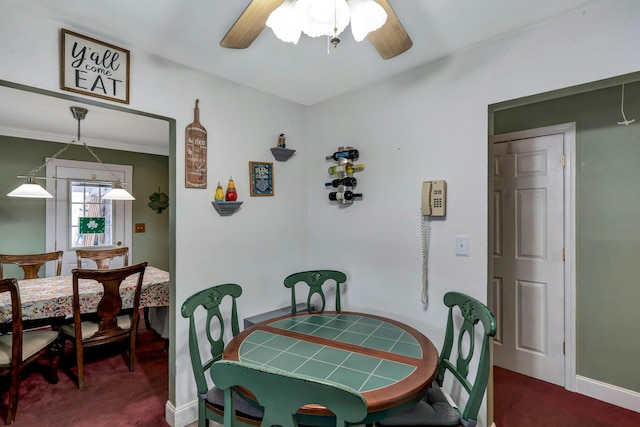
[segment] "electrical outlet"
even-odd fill
[[[135,226],[135,232],[138,233],[144,233],[145,231],[145,223],[136,223]]]

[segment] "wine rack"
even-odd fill
[[[358,198],[363,197],[362,193],[355,193],[354,188],[357,184],[357,179],[353,176],[354,172],[364,169],[364,165],[353,163],[359,158],[359,153],[357,149],[349,146],[341,146],[336,152],[331,155],[326,157],[326,160],[334,160],[338,165],[329,167],[328,172],[331,178],[325,185],[332,189],[328,196],[329,200],[339,205],[351,205]]]

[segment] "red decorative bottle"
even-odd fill
[[[230,178],[225,196],[225,201],[236,201],[237,199],[237,194],[234,182],[231,176]]]

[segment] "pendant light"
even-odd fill
[[[59,157],[71,145],[75,142],[81,142],[85,148],[96,160],[101,166],[113,176],[114,180],[112,189],[102,196],[102,200],[136,200],[131,194],[125,190],[121,181],[99,158],[95,152],[81,139],[80,128],[80,121],[84,119],[88,111],[86,108],[78,107],[70,107],[73,116],[78,122],[77,138],[68,143],[61,149],[52,156],[43,164],[30,172],[27,177],[21,176],[17,178],[26,178],[28,181],[6,195],[9,197],[36,198],[53,198],[53,196],[37,183],[35,179],[45,179],[43,178],[34,176],[52,161]]]

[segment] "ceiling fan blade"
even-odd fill
[[[377,50],[382,58],[386,60],[394,57],[404,52],[412,47],[413,43],[387,0],[375,0],[378,4],[384,8],[387,14],[387,21],[381,28],[368,34],[368,38]]]
[[[265,27],[267,19],[273,10],[280,6],[284,0],[252,0],[221,41],[220,45],[226,48],[243,49],[249,47]]]

